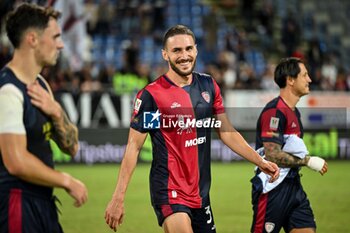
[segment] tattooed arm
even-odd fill
[[[76,126],[72,123],[71,123],[66,114],[60,106],[59,106],[60,112],[60,114],[56,117],[52,117],[54,127],[53,138],[63,152],[67,153],[72,156],[75,156],[78,150],[78,131]]]
[[[31,96],[31,100],[32,104],[39,108],[46,114],[51,117],[54,127],[53,138],[63,152],[67,153],[72,156],[76,154],[78,150],[78,131],[76,127],[68,118],[66,114],[59,103],[55,100],[50,92],[46,91],[37,81],[27,85],[27,93]]]
[[[310,156],[305,156],[305,158],[301,159],[283,151],[281,148],[281,145],[273,142],[265,142],[263,143],[265,150],[265,155],[267,160],[275,163],[280,167],[286,167],[290,168],[302,166],[307,166]]]

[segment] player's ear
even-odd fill
[[[24,40],[31,46],[36,46],[38,42],[38,33],[34,30],[29,30],[28,32],[24,34]]]
[[[162,51],[162,56],[164,60],[169,61],[169,59],[167,53],[163,48]]]
[[[290,76],[288,76],[286,82],[287,80],[287,85],[293,86],[295,81],[295,78],[294,78]]]

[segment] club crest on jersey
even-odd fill
[[[272,232],[275,226],[275,224],[271,222],[266,222],[265,225],[265,229],[267,233],[268,233]]]
[[[138,112],[142,103],[142,100],[137,98],[135,101],[134,108],[135,111]]]
[[[204,100],[208,103],[210,102],[210,97],[209,92],[205,91],[201,93],[202,96]]]
[[[278,129],[279,122],[279,118],[275,117],[271,117],[270,122],[270,126],[269,124],[270,128],[270,129],[274,129],[274,130]]]

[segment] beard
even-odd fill
[[[47,54],[43,55],[42,53],[38,53],[36,57],[37,57],[37,61],[38,59],[40,64],[42,67],[53,66],[55,66],[58,62],[58,61],[60,58],[60,53],[57,53],[51,56],[45,55]]]
[[[193,71],[195,67],[196,61],[197,60],[189,59],[190,62],[193,62],[193,64],[190,70],[188,71],[184,71],[186,72],[181,71],[180,69],[176,67],[176,61],[175,63],[170,60],[169,61],[170,67],[171,65],[172,70],[174,70],[174,72],[181,76],[187,76],[191,74],[192,74]]]

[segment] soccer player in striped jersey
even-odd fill
[[[279,174],[276,164],[263,160],[247,143],[243,138],[232,126],[226,116],[219,87],[211,76],[193,71],[196,63],[197,49],[193,32],[188,27],[177,25],[168,30],[164,36],[162,54],[164,60],[168,62],[169,71],[140,91],[136,97],[127,146],[121,166],[115,191],[105,211],[105,221],[115,232],[124,219],[124,200],[127,187],[137,162],[137,157],[148,133],[151,137],[153,148],[153,158],[150,176],[150,184],[151,200],[160,226],[168,233],[215,233],[216,229],[210,202],[209,191],[211,182],[210,165],[210,155],[211,129],[215,128],[221,140],[234,151],[255,164],[265,172],[271,175],[273,180],[277,178]]]
[[[283,227],[285,232],[292,233],[312,233],[316,232],[316,225],[310,203],[304,190],[301,184],[299,172],[301,166],[307,166],[323,175],[327,172],[328,168],[327,164],[323,159],[316,156],[309,156],[305,144],[299,142],[303,136],[303,129],[300,117],[300,112],[296,106],[301,97],[309,93],[309,85],[311,81],[304,63],[300,59],[294,58],[285,58],[280,61],[275,70],[274,77],[276,83],[280,88],[280,95],[268,103],[263,110],[257,123],[256,149],[264,147],[266,159],[276,163],[281,169],[281,176],[274,183],[266,185],[267,184],[264,179],[265,175],[260,173],[259,168],[252,181],[252,199],[254,215],[251,230],[252,233],[278,233]],[[291,137],[298,137],[290,145],[285,139]],[[287,144],[290,149],[286,152]]]

